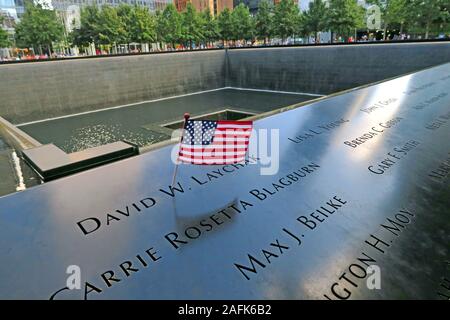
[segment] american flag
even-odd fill
[[[205,165],[238,163],[244,160],[248,146],[252,128],[252,121],[221,121],[199,120],[189,120],[186,121],[178,158],[181,162],[193,164],[201,164]]]

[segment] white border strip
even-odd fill
[[[204,114],[200,114],[195,116],[191,116],[189,119],[194,120],[208,116],[214,115],[226,112],[232,112],[244,114],[248,116],[254,116],[258,114],[258,113],[247,111],[238,110],[226,108],[218,111],[215,111]],[[176,124],[180,123],[181,125],[184,120],[180,118],[180,119],[166,123],[162,123],[162,124],[155,123],[155,125],[166,127]]]
[[[17,124],[14,126],[19,127],[34,124],[55,120],[73,117],[94,113],[122,108],[135,106],[147,103],[155,102],[178,98],[195,95],[211,92],[219,91],[228,89],[246,91],[277,93],[287,94],[302,95],[312,96],[319,97],[323,97],[324,95],[305,93],[298,92],[280,91],[260,89],[243,88],[233,87],[222,87],[219,88],[201,91],[179,95],[161,98],[156,99],[152,100],[147,100],[135,103],[126,104],[117,106],[88,111],[55,117],[38,120]]]

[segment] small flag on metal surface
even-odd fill
[[[201,165],[230,164],[244,161],[248,146],[253,124],[252,121],[222,121],[200,120],[186,120],[178,158],[181,162]]]

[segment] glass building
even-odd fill
[[[15,1],[13,0],[0,0],[0,11],[4,12],[2,13],[12,17],[15,19],[17,19],[17,14]]]
[[[24,8],[24,0],[15,0],[14,3],[15,1],[16,10],[18,18],[22,18],[21,17],[23,14],[25,9]]]

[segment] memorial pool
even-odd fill
[[[170,138],[171,129],[163,126],[182,119],[185,112],[189,112],[193,117],[229,109],[242,112],[242,116],[256,114],[276,109],[316,98],[318,95],[309,95],[225,88],[217,90],[148,102],[140,103],[117,108],[112,108],[76,115],[18,125],[18,127],[42,143],[53,143],[68,153],[79,151],[88,148],[120,140],[125,140],[136,144],[141,147]]]
[[[15,125],[43,144],[53,143],[66,152],[70,153],[117,141],[124,140],[134,143],[142,147],[165,140],[170,139],[172,130],[178,120],[182,119],[184,112],[190,112],[194,117],[209,114],[213,117],[220,111],[231,110],[232,116],[240,118],[284,107],[319,97],[314,95],[239,89],[224,88],[216,90],[175,97],[111,108],[22,124]],[[0,138],[0,174],[2,178],[0,182],[0,196],[23,190],[40,182],[36,175],[20,158],[20,154]]]

